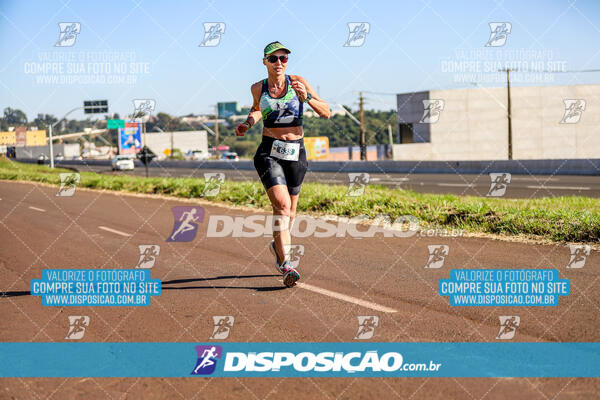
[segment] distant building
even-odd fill
[[[36,146],[45,145],[47,141],[45,130],[28,130],[23,126],[21,127],[17,127],[11,131],[0,132],[0,145],[21,147],[28,146]]]
[[[226,118],[230,117],[230,116],[238,114],[238,103],[236,102],[218,102],[217,105],[218,113],[219,117]]]
[[[209,119],[207,116],[201,115],[197,116],[192,115],[190,116],[180,117],[181,122],[186,123],[193,125],[197,124],[200,122],[205,122]]]
[[[499,160],[508,158],[507,88],[501,87],[427,91],[401,94],[397,94],[397,118],[399,129],[398,144],[394,145],[394,160]],[[597,158],[600,153],[600,85],[573,85],[569,86],[511,87],[512,147],[513,159],[574,159]]]
[[[178,149],[184,154],[191,150],[201,150],[208,154],[208,148],[207,133],[204,129],[199,131],[160,132],[158,133],[153,132],[145,134],[145,144],[160,158],[164,158],[170,153],[171,147],[171,139],[173,140],[172,149]]]

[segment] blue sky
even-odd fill
[[[162,1],[41,1],[37,2],[0,0],[0,107],[21,108],[31,120],[38,113],[63,114],[86,99],[108,99],[113,112],[131,113],[134,99],[155,98],[157,110],[179,115],[210,112],[218,101],[237,101],[242,105],[251,103],[249,85],[267,75],[261,61],[263,47],[270,41],[280,40],[292,50],[287,72],[304,76],[326,101],[357,107],[358,91],[397,93],[423,90],[473,87],[472,81],[477,79],[482,86],[501,86],[502,82],[491,82],[498,73],[494,72],[468,80],[455,72],[444,70],[442,61],[461,62],[456,49],[470,51],[463,61],[483,61],[474,51],[484,50],[487,58],[505,62],[520,51],[531,50],[525,61],[558,62],[569,70],[600,68],[600,1],[549,0],[544,2],[522,1],[357,1],[256,1],[250,2]],[[40,76],[79,77],[72,71],[66,72],[67,67],[75,69],[80,59],[97,79],[114,79],[114,63],[109,62],[110,71],[98,71],[102,66],[90,59],[90,55],[113,55],[129,69],[131,59],[148,70],[128,71],[131,83],[103,83],[63,84],[40,81]],[[600,73],[551,74],[550,82],[526,78],[515,85],[600,83]],[[503,47],[484,47],[490,36],[489,22],[508,22],[513,26]],[[60,22],[80,22],[81,30],[72,47],[56,47]],[[217,47],[201,47],[205,22],[225,22],[225,31]],[[369,22],[370,29],[362,46],[343,47],[349,35],[348,22]],[[395,96],[366,93],[367,108],[394,109]],[[63,72],[39,73],[44,56],[63,66]],[[74,57],[74,61],[55,60],[65,56]]]

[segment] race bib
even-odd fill
[[[300,148],[300,143],[293,143],[275,140],[272,145],[270,156],[284,160],[291,161],[298,161]]]

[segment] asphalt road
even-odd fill
[[[0,185],[0,285],[0,314],[3,320],[0,341],[65,342],[69,315],[87,315],[91,319],[82,342],[207,342],[213,331],[213,315],[234,315],[235,325],[226,341],[241,342],[331,342],[353,341],[358,329],[357,316],[376,315],[380,319],[371,341],[389,342],[494,342],[499,329],[499,315],[518,315],[522,318],[514,342],[596,342],[600,340],[600,268],[600,253],[592,250],[583,269],[565,269],[570,257],[569,248],[561,245],[538,245],[477,238],[428,237],[386,238],[381,235],[371,238],[324,238],[306,237],[295,241],[306,249],[299,266],[303,284],[291,289],[284,289],[268,249],[269,238],[207,238],[207,220],[211,215],[250,216],[251,212],[204,204],[205,218],[194,241],[183,243],[166,242],[174,223],[170,207],[194,205],[189,202],[149,197],[126,196],[104,191],[78,190],[73,197],[57,197],[55,187],[2,181]],[[600,380],[577,378],[402,378],[276,378],[260,379],[168,378],[26,378],[3,380],[0,398],[156,398],[296,398],[529,399],[570,399],[595,398],[600,391]],[[153,298],[150,307],[43,307],[39,298],[28,295],[30,279],[39,279],[43,268],[134,268],[139,258],[138,244],[160,244],[160,255],[151,271],[152,277],[163,281],[163,294]],[[559,268],[560,276],[571,280],[571,295],[561,298],[557,307],[453,307],[437,293],[438,279],[447,278],[451,268]],[[450,250],[442,269],[425,269],[429,244],[447,244]]]
[[[416,174],[394,173],[376,174],[370,173],[370,183],[382,185],[394,188],[410,189],[422,193],[431,193],[465,195],[486,196],[490,190],[491,182],[489,174]],[[575,196],[600,197],[600,176],[557,175],[553,176],[533,175],[512,175],[511,180],[504,195],[507,198],[531,198],[565,196]],[[227,179],[236,181],[245,180],[258,180],[257,173],[253,170],[222,170],[199,168],[170,168],[154,167],[149,169],[149,176],[174,177],[204,177],[203,173],[218,172],[224,172]],[[318,172],[308,171],[305,182],[318,182],[328,184],[349,184],[348,173]],[[86,166],[71,166],[83,171],[90,171],[108,174],[128,174],[138,176],[145,176],[145,168],[137,167],[132,171],[112,171],[110,167],[104,166],[90,165]]]

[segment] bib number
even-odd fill
[[[278,140],[275,140],[272,145],[270,156],[280,159],[290,161],[298,161],[300,148],[300,143],[291,143]]]

